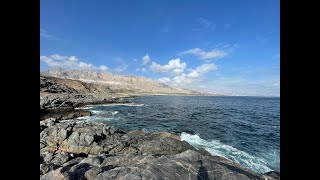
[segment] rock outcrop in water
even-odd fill
[[[123,103],[127,103],[130,101],[123,99],[124,95],[121,95],[114,92],[107,86],[103,85],[89,83],[85,83],[78,80],[64,79],[52,77],[40,77],[40,121],[51,117],[57,120],[71,119],[79,117],[92,115],[89,111],[81,110],[75,110],[76,106],[77,107],[88,105],[100,104]]]
[[[79,106],[89,104],[109,103],[122,102],[121,97],[127,97],[124,95],[118,94],[112,91],[108,86],[90,83],[82,82],[78,80],[64,79],[52,77],[44,77],[40,76],[40,108],[51,109],[57,109],[61,110],[64,109],[68,109]],[[115,98],[119,96],[121,98]]]

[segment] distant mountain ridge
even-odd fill
[[[112,89],[116,91],[131,92],[138,95],[140,94],[153,95],[169,94],[182,95],[210,95],[209,93],[205,93],[176,87],[172,87],[170,86],[142,76],[136,76],[118,75],[108,72],[99,72],[87,70],[71,70],[55,69],[51,69],[40,73],[43,76],[57,77],[60,78],[78,80],[88,83],[92,83],[101,85],[105,85]]]

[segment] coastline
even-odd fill
[[[96,95],[72,93],[45,93],[42,92],[40,99],[40,179],[64,179],[68,178],[75,179],[83,178],[90,179],[113,179],[117,178],[122,179],[159,179],[166,177],[169,179],[199,179],[199,177],[207,177],[210,179],[280,179],[280,173],[273,171],[262,174],[253,171],[239,164],[219,156],[213,156],[204,149],[197,149],[185,141],[181,141],[179,136],[165,132],[160,132],[148,133],[138,129],[132,131],[126,132],[113,126],[112,124],[82,120],[91,115],[90,111],[81,109],[81,107],[93,105],[106,105],[131,103],[130,98],[147,96],[149,95],[128,95],[121,94],[105,96],[102,94]],[[155,94],[151,96],[163,96],[164,94]],[[83,117],[83,119],[77,119],[75,118]]]

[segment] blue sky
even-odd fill
[[[112,72],[117,74],[145,76],[170,85],[215,93],[235,95],[280,96],[280,5],[279,0],[260,1],[256,0],[138,0],[97,0],[93,1],[83,0],[41,0],[40,5],[40,65],[41,71],[53,68],[78,69],[88,69]]]

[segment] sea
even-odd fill
[[[182,140],[186,141],[196,148],[203,148],[213,155],[221,156],[238,163],[256,172],[261,173],[272,171],[276,171],[280,172],[280,97],[255,97],[233,96],[142,96],[144,97],[129,98],[132,103],[122,104],[113,104],[82,107],[91,111],[93,115],[89,117],[83,117],[89,121],[101,121],[110,124],[127,131],[141,129],[147,132],[169,132],[180,136]]]

